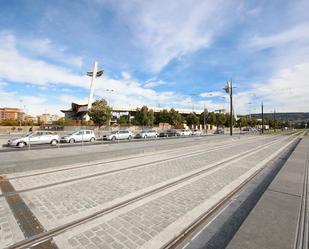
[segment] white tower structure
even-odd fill
[[[102,76],[103,74],[103,70],[99,70],[98,67],[98,63],[99,62],[95,61],[93,69],[91,72],[87,72],[87,75],[91,77],[91,82],[89,92],[88,103],[87,110],[89,110],[91,108],[93,100],[94,90],[95,86],[95,82],[96,78]],[[87,122],[88,120],[89,122],[90,118],[88,114],[87,113],[85,118]]]

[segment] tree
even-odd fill
[[[216,125],[217,123],[216,114],[214,112],[210,112],[212,113],[209,113],[208,119],[208,123],[212,125]]]
[[[244,127],[248,126],[248,121],[246,117],[240,117],[237,122],[238,126],[240,127]]]
[[[183,123],[184,119],[183,117],[179,112],[172,108],[172,110],[171,108],[168,114],[169,114],[169,123],[172,125],[181,125]]]
[[[193,112],[189,114],[186,118],[187,124],[190,125],[195,125],[199,124],[199,119],[197,115],[196,116],[195,112]]]
[[[154,114],[153,110],[149,110],[147,106],[143,106],[141,109],[137,109],[135,114],[133,123],[140,125],[146,125],[148,126],[153,125],[154,121]]]
[[[60,118],[59,120],[55,121],[55,124],[58,125],[66,126],[69,125],[69,120],[67,120],[64,118]]]
[[[225,125],[227,119],[226,118],[225,114],[221,113],[216,113],[216,123],[217,127]]]
[[[127,118],[125,116],[121,116],[117,119],[117,122],[119,125],[123,125],[127,124]]]
[[[164,110],[159,111],[161,112],[155,113],[155,122],[156,124],[163,123],[169,123],[170,121],[170,115],[168,111],[169,110],[163,109]]]
[[[6,126],[17,126],[19,123],[19,121],[10,119],[5,119],[1,121],[1,125]]]
[[[203,123],[207,124],[209,123],[208,120],[209,113],[207,109],[205,108],[203,112],[201,113],[199,119],[200,117],[200,124],[205,124]]]
[[[112,108],[107,105],[107,101],[103,99],[99,100],[97,100],[93,103],[91,108],[88,112],[88,114],[90,118],[94,123],[100,127],[103,125],[107,125],[109,122],[111,118],[112,114]]]

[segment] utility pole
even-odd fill
[[[232,88],[233,90],[232,80],[229,81],[231,82],[227,82],[226,86],[224,88],[225,92],[229,94],[230,98],[230,136],[234,135],[233,134],[233,92]]]
[[[207,135],[207,123],[206,116],[206,112],[205,103],[204,106],[204,110],[203,115],[204,113],[203,117],[204,115],[204,128]]]
[[[276,110],[274,109],[273,119],[274,121],[274,132],[276,132]]]
[[[264,132],[264,114],[263,107],[263,103],[262,101],[261,106],[262,120],[262,135]]]
[[[232,79],[230,82],[230,136],[232,136],[233,132],[233,92]]]

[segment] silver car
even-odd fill
[[[180,136],[191,136],[192,135],[192,131],[187,129],[182,129],[178,131],[177,130],[177,135]]]
[[[121,130],[117,131],[114,131],[110,133],[112,134],[106,135],[103,136],[103,140],[112,140],[110,141],[121,140],[126,139],[131,140],[134,136],[132,132],[127,130]]]
[[[195,129],[192,131],[192,135],[197,136],[201,136],[203,134],[202,130]]]
[[[22,148],[23,147],[30,144],[47,144],[56,145],[59,141],[59,137],[58,135],[53,133],[54,132],[46,131],[35,131],[37,132],[32,132],[28,133],[23,136],[19,138],[13,139],[8,140],[8,145],[10,146],[14,146]]]
[[[82,142],[95,142],[96,138],[93,130],[79,130],[81,131],[76,131],[65,135],[61,137],[60,142],[69,143]]]
[[[135,135],[135,138],[141,138],[145,139],[150,138],[157,138],[158,134],[155,130],[144,130],[140,132]]]

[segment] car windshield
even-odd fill
[[[118,131],[115,131],[111,132],[111,134],[116,134],[117,132]]]
[[[22,137],[27,137],[35,133],[31,132],[29,133],[25,133],[27,134],[22,135]]]

